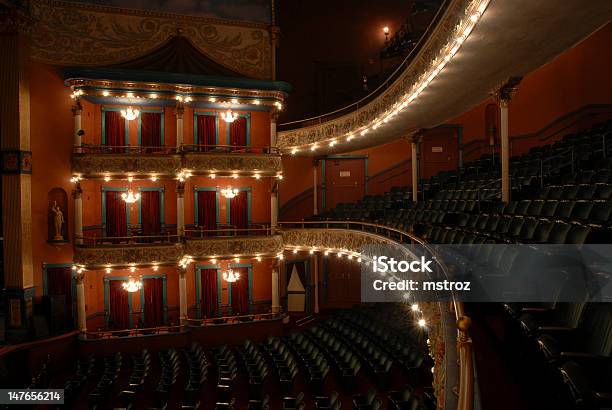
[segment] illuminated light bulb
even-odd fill
[[[293,253],[296,254],[298,253],[298,249],[297,248],[293,250]]]
[[[279,260],[283,260],[284,259],[284,255],[281,253],[277,255],[277,256]]]
[[[240,261],[241,260],[237,257],[235,257],[234,260],[235,263],[239,263]]]
[[[329,145],[332,146],[334,146],[336,144],[336,140],[331,140],[333,141],[330,141]]]
[[[330,252],[329,250],[325,250],[324,252],[324,256],[328,256]]]
[[[181,102],[183,101],[183,97],[179,95],[177,95],[176,98],[176,100]]]
[[[104,181],[107,182],[108,182],[112,179],[111,178],[109,175],[105,175],[104,177]]]
[[[232,176],[232,178],[237,179],[238,178],[238,174],[237,173],[233,173]]]
[[[314,254],[315,250],[315,248],[311,248],[309,251],[309,254],[312,254],[310,255]]]
[[[158,265],[154,265],[152,269],[154,270],[152,271],[157,271],[159,270],[159,266]]]
[[[231,98],[231,103],[234,104],[238,104],[238,99],[234,98],[232,100]]]
[[[280,174],[278,176],[277,174],[277,178],[280,180],[283,180],[283,176],[284,175]]]
[[[419,305],[417,304],[412,304],[411,307],[412,311],[416,311],[415,312],[419,311]]]
[[[216,98],[214,97],[210,97],[209,100],[211,102],[216,102]]]
[[[156,175],[152,175],[150,178],[152,182],[153,181],[154,182],[158,180],[156,179],[158,179]]]
[[[210,263],[214,265],[217,263],[217,260],[214,258],[210,260]]]
[[[361,133],[362,136],[366,134],[368,131],[367,127],[366,129],[362,130]]]
[[[338,258],[342,258],[343,254],[342,252],[338,252],[337,256]]]
[[[127,282],[123,282],[122,284],[122,288],[128,292],[134,292],[139,291],[142,287],[142,282],[130,278]]]
[[[311,151],[314,151],[319,147],[315,144],[311,146]]]
[[[291,150],[291,154],[294,155],[298,152],[298,149],[294,148]]]
[[[431,370],[432,375],[435,371],[435,367],[432,367]]]
[[[73,264],[71,269],[74,271],[75,271],[79,268],[75,265],[74,266]]]
[[[260,105],[260,101],[257,99],[252,102],[256,105]]]
[[[419,319],[418,324],[420,327],[424,327],[426,326],[426,322],[425,319]]]
[[[192,98],[190,97],[186,97],[185,100],[187,102],[191,102],[192,100]]]
[[[111,272],[111,268],[109,267],[108,266],[105,270],[107,274],[110,274]]]
[[[129,181],[127,182],[132,182],[133,180],[133,176],[129,175],[131,176],[128,176],[127,180]]]
[[[128,92],[127,94],[126,92],[126,97],[129,98],[134,98],[134,93],[132,92]]]
[[[104,97],[107,97],[111,94],[107,91],[103,91],[102,94]]]
[[[358,257],[357,262],[360,263],[362,262],[362,258],[360,257]]]
[[[121,198],[127,203],[131,204],[136,202],[140,199],[141,195],[140,193],[133,194],[135,193],[130,189],[129,191],[128,189],[127,195],[125,192],[121,194]]]
[[[154,93],[152,94],[151,94],[148,96],[152,99],[156,99],[158,98],[158,94]]]
[[[211,172],[210,177],[211,179],[215,179],[216,178],[216,174],[212,173]]]
[[[228,187],[220,191],[225,198],[230,199],[231,199],[235,197],[239,194],[239,190],[235,188]]]
[[[480,17],[480,13],[477,12],[475,13],[474,14],[470,16],[470,21],[473,21],[471,22],[476,23]]]
[[[223,272],[222,276],[225,281],[229,283],[231,283],[235,282],[240,279],[240,273],[238,272],[234,272],[231,268],[227,271]]]
[[[72,183],[76,183],[80,181],[81,179],[81,177],[77,175],[72,177],[71,176],[70,182]]]
[[[238,118],[238,114],[234,112],[233,112],[229,109],[226,111],[221,113],[221,118],[227,123],[232,123]]]
[[[352,135],[350,135],[347,137],[347,141],[351,141],[354,137],[354,135],[350,134]]]
[[[259,173],[255,173],[254,175],[255,179],[259,180],[261,176],[260,175]]]
[[[257,255],[256,258],[257,261],[260,262],[261,262],[262,259],[261,256]]]
[[[383,29],[383,31],[385,35],[389,34],[389,27],[385,26]]]
[[[353,259],[353,255],[351,254],[349,254],[348,257],[349,260],[352,260]]]
[[[130,270],[133,274],[136,270],[136,267],[135,266],[131,266],[130,269]]]

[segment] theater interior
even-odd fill
[[[1,150],[0,345],[0,408],[54,408],[101,409],[612,410],[612,145],[612,3],[608,0],[310,0],[0,0],[0,146]],[[412,272],[392,274],[380,270],[380,252],[403,255]],[[424,278],[455,286],[424,292],[397,286],[401,280]]]

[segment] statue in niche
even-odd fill
[[[55,230],[55,235],[53,240],[58,241],[63,241],[64,239],[62,232],[62,227],[65,221],[63,214],[60,208],[57,204],[57,201],[54,201],[51,210],[53,213],[53,218]]]

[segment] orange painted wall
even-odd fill
[[[517,93],[509,105],[509,137],[534,133],[559,118],[588,104],[612,104],[612,78],[609,74],[609,68],[612,63],[612,53],[610,47],[612,40],[612,22],[593,34],[589,37],[543,66],[524,76]],[[488,99],[448,123],[463,124],[463,144],[473,140],[482,140],[485,135],[485,107],[493,99]],[[539,141],[525,140],[513,143],[513,153],[523,152],[533,145],[540,145]]]
[[[69,236],[72,240],[74,210],[71,195],[72,185],[69,181],[71,174],[71,155],[73,140],[73,117],[70,109],[71,105],[70,93],[55,70],[48,66],[32,63],[30,67],[30,127],[31,147],[33,158],[32,183],[32,244],[34,275],[34,284],[37,295],[42,295],[42,278],[43,264],[59,264],[72,262],[72,244],[54,245],[47,243],[49,209],[47,201],[47,193],[56,186],[66,191],[68,198],[68,209],[65,216],[69,223],[68,228]]]

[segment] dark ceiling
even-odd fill
[[[378,72],[380,66],[378,55],[385,42],[383,27],[389,26],[391,34],[404,23],[409,15],[412,5],[411,0],[277,0],[277,23],[281,29],[281,40],[278,55],[278,79],[293,84],[293,89],[280,122],[299,119],[317,114],[344,99],[349,99],[342,104],[351,102],[351,92],[334,96],[333,101],[324,100],[325,89],[333,87],[340,89],[356,82],[355,89],[361,88],[361,72]]]

